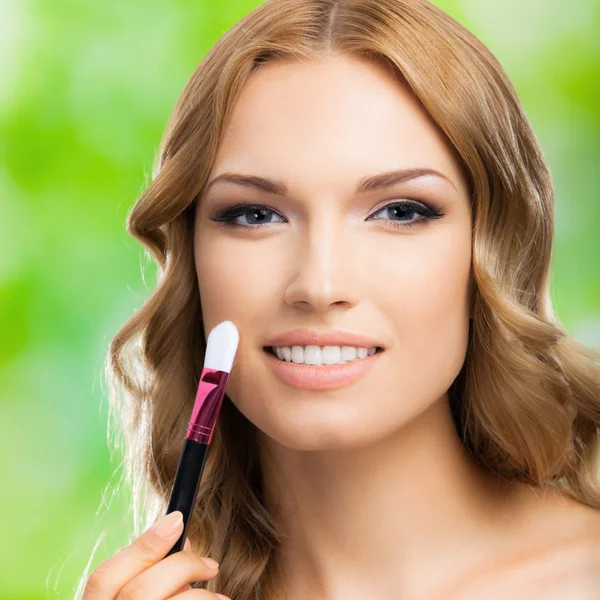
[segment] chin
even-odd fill
[[[303,451],[329,451],[354,450],[376,444],[394,434],[406,419],[398,415],[398,425],[394,420],[387,418],[380,418],[388,412],[383,410],[375,420],[373,413],[364,414],[364,411],[351,412],[346,404],[341,415],[331,414],[338,411],[324,410],[323,406],[314,409],[313,414],[300,416],[292,414],[283,415],[267,422],[262,419],[254,424],[260,429],[262,435],[288,449]]]

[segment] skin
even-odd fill
[[[209,179],[229,171],[283,180],[290,190],[284,197],[222,182],[210,187],[198,205],[194,253],[206,333],[223,320],[233,320],[241,335],[228,386],[228,396],[259,431],[267,504],[287,533],[282,555],[287,600],[353,600],[375,598],[414,600],[549,600],[569,598],[591,600],[600,586],[599,512],[554,493],[500,481],[473,463],[461,444],[450,417],[447,392],[465,360],[471,296],[471,206],[466,183],[446,141],[409,92],[379,64],[332,56],[318,63],[271,63],[253,75],[235,108]],[[190,582],[213,578],[218,571],[189,549],[164,558],[183,530],[174,512],[98,567],[87,581],[83,600],[201,600],[227,597],[188,587]],[[339,328],[372,336],[386,348],[369,374],[352,386],[332,391],[296,390],[276,378],[262,349],[270,336],[296,327]],[[353,190],[361,178],[391,169],[432,168],[446,177],[422,177],[359,195]],[[259,231],[251,211],[235,218],[248,228],[227,227],[210,219],[229,205],[242,202],[267,204],[272,211]],[[440,205],[443,217],[406,226],[418,214],[384,209],[406,197]]]
[[[182,514],[178,510],[162,517],[131,544],[125,547],[97,567],[86,582],[82,600],[155,600],[169,598],[176,600],[231,600],[226,596],[209,592],[205,590],[191,589],[190,582],[210,580],[218,573],[218,563],[210,558],[195,556],[187,539],[183,550],[168,557],[166,555],[181,535],[183,528]]]
[[[405,87],[378,63],[333,55],[316,63],[284,62],[268,64],[250,78],[233,110],[196,215],[195,259],[206,332],[223,320],[233,320],[241,334],[227,395],[260,432],[268,504],[288,535],[283,554],[287,591],[291,599],[432,598],[452,590],[483,589],[492,579],[480,575],[528,548],[548,549],[550,541],[571,539],[590,523],[590,512],[555,494],[501,481],[477,467],[463,449],[450,418],[447,391],[464,363],[469,323],[471,272],[471,206],[467,184],[445,138]],[[387,348],[369,374],[353,386],[331,391],[297,390],[278,379],[271,370],[262,349],[271,335],[303,326],[341,328],[370,335]],[[447,178],[427,176],[364,194],[354,193],[360,178],[398,168],[433,168]],[[406,197],[439,204],[444,217],[401,228],[415,216],[380,209]],[[280,179],[290,188],[284,196],[228,182],[209,183],[226,172]],[[261,219],[252,208],[234,218],[240,228],[210,220],[238,202],[268,205]]]

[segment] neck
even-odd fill
[[[448,401],[445,397],[400,431],[367,447],[330,451],[299,451],[282,446],[270,438],[261,438],[263,473],[267,506],[275,514],[285,536],[280,560],[290,598],[344,598],[422,596],[424,590],[439,588],[473,565],[485,560],[490,551],[490,539],[498,538],[498,531],[516,527],[515,488],[475,464],[458,437],[451,416]]]

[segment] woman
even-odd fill
[[[180,513],[172,513],[96,569],[85,585],[84,600],[127,598],[339,599],[374,598],[432,599],[461,598],[592,598],[599,588],[600,490],[597,467],[600,384],[598,357],[571,339],[553,317],[548,288],[553,235],[553,190],[548,166],[508,77],[488,50],[459,24],[425,0],[281,0],[262,3],[219,40],[187,83],[165,134],[156,175],[131,212],[127,230],[150,251],[161,269],[156,291],[113,339],[109,354],[115,384],[129,392],[121,406],[127,438],[130,473],[139,493],[149,482],[145,503],[152,520],[164,513],[203,362],[207,333],[221,320],[233,320],[240,332],[240,343],[190,529],[187,550],[163,559],[181,532]],[[347,366],[321,367],[321,360],[363,362],[369,368],[357,379],[335,378]]]

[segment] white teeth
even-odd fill
[[[320,346],[315,346],[307,345],[304,350],[304,361],[306,364],[317,365],[322,364],[322,352]],[[292,360],[294,360],[294,354],[295,346],[292,349]],[[296,363],[301,361],[295,360]],[[300,351],[302,349],[299,347]],[[297,357],[299,354],[297,352]]]
[[[301,363],[311,365],[343,364],[356,359],[362,359],[376,354],[376,347],[370,348],[343,346],[326,346],[322,347],[314,345],[306,345],[308,346],[276,347],[271,347],[278,358],[287,362]]]
[[[300,363],[304,362],[304,351],[302,347],[298,346],[293,346],[291,349],[291,360],[295,363]]]
[[[357,347],[344,346],[342,347],[341,348],[341,360],[346,361],[348,361],[353,360],[357,358]]]
[[[346,361],[354,357],[344,358],[344,354],[342,350],[339,346],[324,346],[322,350],[322,362],[326,364],[339,364],[342,360]]]

